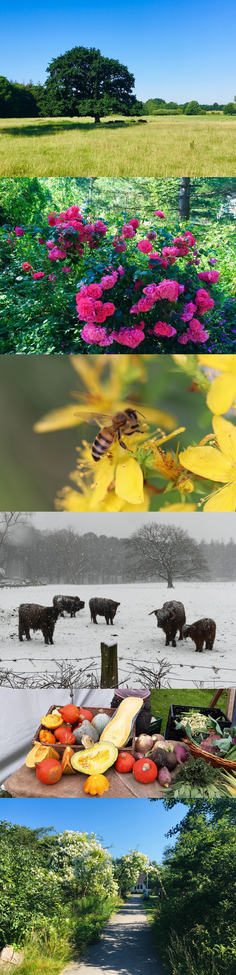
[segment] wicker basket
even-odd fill
[[[106,707],[102,708],[90,706],[86,709],[90,710],[94,718],[98,713],[102,712],[108,715],[110,719],[113,717],[117,709],[114,709]],[[134,754],[135,750],[136,722],[134,722],[133,730],[132,735],[132,744],[124,746],[118,750],[123,752],[124,751],[130,754]],[[41,743],[39,738],[39,732],[43,729],[43,725],[41,723],[36,732],[32,741],[32,746],[36,743],[40,743],[45,747],[49,747],[47,743]],[[64,751],[67,746],[66,744],[62,744],[59,742],[57,740],[53,746],[60,755],[63,755]],[[70,747],[72,747],[74,752],[84,750],[84,746],[80,744],[74,744]],[[56,708],[63,707],[63,705],[53,705],[48,709],[47,714],[51,714]],[[73,727],[72,732],[73,734]]]
[[[206,762],[210,763],[213,767],[221,769],[230,771],[231,770],[236,771],[236,761],[231,761],[226,759],[225,757],[221,758],[216,755],[210,754],[203,750],[201,747],[194,744],[187,738],[184,738],[184,743],[188,745],[190,752],[194,759],[203,758]]]

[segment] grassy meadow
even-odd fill
[[[148,116],[144,125],[137,119],[120,119],[117,124],[111,124],[111,118],[104,119],[96,126],[92,119],[64,118],[30,119],[1,119],[0,124],[1,146],[0,176],[95,176],[119,177],[152,176],[181,176],[183,172],[189,176],[206,176],[211,177],[236,175],[236,123],[235,118],[214,113],[204,116]]]

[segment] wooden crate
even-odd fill
[[[108,715],[111,720],[117,710],[107,707],[100,708],[98,707],[88,706],[87,710],[90,710],[94,718],[99,713],[104,713]],[[134,754],[135,750],[136,722],[134,722],[132,734],[132,743],[118,749],[118,751],[124,751],[130,754]],[[34,736],[31,744],[40,743],[44,747],[48,747],[48,744],[40,742],[39,733],[44,727],[41,723]],[[62,756],[67,745],[56,742],[51,747],[55,748],[61,756]],[[84,746],[76,743],[68,747],[72,747],[74,752],[84,750]],[[64,705],[56,705],[54,704],[48,709],[47,714],[51,714],[56,709]],[[76,728],[76,723],[75,721],[74,726]],[[73,725],[72,727],[72,733],[73,733]]]

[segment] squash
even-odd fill
[[[84,749],[74,754],[71,759],[71,764],[74,769],[87,775],[91,775],[99,773],[103,774],[107,769],[115,763],[118,755],[118,750],[113,743],[110,742],[100,743],[94,745],[92,749]]]
[[[99,712],[93,719],[91,723],[97,732],[99,736],[101,735],[104,729],[109,722],[110,720],[108,715],[103,712]]]
[[[80,743],[84,735],[88,735],[94,743],[98,742],[99,738],[99,734],[89,721],[83,720],[82,724],[77,727],[73,728],[73,734],[75,738],[77,743]]]
[[[56,711],[52,712],[47,715],[42,717],[41,719],[41,723],[45,728],[50,730],[51,729],[53,730],[57,728],[62,725],[64,724],[63,719],[61,715]]]
[[[123,700],[119,706],[110,722],[107,725],[101,735],[100,741],[106,741],[113,742],[118,748],[122,748],[129,740],[132,734],[133,726],[136,717],[142,708],[143,706],[143,700],[139,697],[128,697]]]
[[[35,768],[36,764],[46,759],[59,759],[59,755],[57,751],[51,746],[44,746],[37,742],[28,754],[26,758],[26,764],[28,768]]]
[[[110,784],[108,780],[105,775],[99,774],[89,776],[84,785],[84,792],[92,796],[102,796],[104,792],[108,791]]]
[[[62,770],[62,774],[76,774],[76,770],[72,768],[71,763],[71,758],[74,753],[73,749],[71,747],[67,746],[64,751],[61,763]]]

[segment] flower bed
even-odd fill
[[[156,211],[152,222],[133,219],[126,223],[120,221],[114,234],[102,220],[89,221],[80,211],[78,206],[72,206],[61,214],[51,213],[40,231],[32,227],[15,227],[13,233],[3,227],[1,234],[4,269],[5,299],[2,316],[0,352],[53,352],[120,353],[135,350],[138,346],[142,352],[163,353],[178,351],[182,345],[188,345],[188,351],[222,349],[234,347],[236,339],[236,303],[221,291],[215,250],[200,252],[191,230],[177,226],[175,235],[166,226],[163,211]]]

